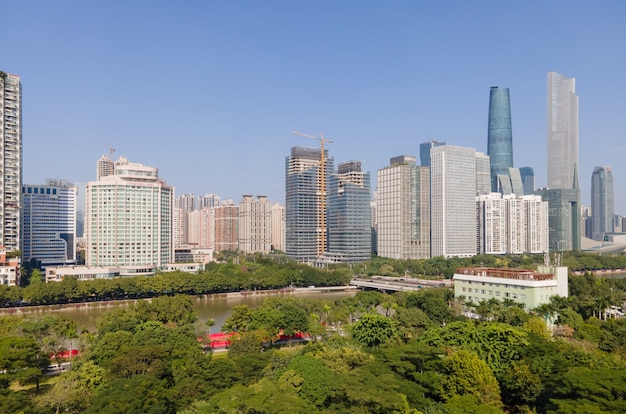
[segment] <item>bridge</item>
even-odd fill
[[[386,292],[407,291],[418,291],[425,288],[443,287],[450,288],[453,286],[453,281],[445,279],[441,280],[429,280],[406,277],[402,278],[379,276],[374,276],[370,277],[355,277],[350,281],[350,285],[361,289],[378,290]]]

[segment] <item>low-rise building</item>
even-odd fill
[[[4,246],[0,246],[0,285],[17,286],[19,283],[19,279],[20,257],[6,258],[6,249]]]
[[[501,301],[508,299],[521,304],[528,310],[550,302],[550,298],[554,296],[568,297],[568,272],[566,267],[546,266],[539,266],[538,271],[500,268],[459,268],[453,277],[455,298],[462,297],[474,303],[478,303],[492,299]]]

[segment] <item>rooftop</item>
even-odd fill
[[[468,275],[486,277],[493,277],[518,280],[533,280],[537,281],[546,280],[553,280],[556,276],[551,273],[540,273],[535,271],[520,269],[496,268],[490,268],[480,267],[478,268],[458,268],[456,273],[462,275]]]

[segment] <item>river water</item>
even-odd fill
[[[214,319],[214,324],[211,328],[212,332],[220,331],[225,321],[231,314],[233,307],[240,305],[246,305],[253,309],[259,307],[268,298],[277,296],[273,295],[249,295],[247,296],[196,298],[194,301],[194,308],[198,315],[199,322],[203,324],[210,319]],[[64,316],[76,322],[81,330],[95,331],[95,322],[98,317],[112,310],[117,306],[101,307],[92,307],[77,304],[73,305],[65,305],[62,309],[42,308],[39,314],[48,313]],[[336,292],[324,292],[296,293],[291,295],[295,298],[303,298],[321,300],[335,300],[345,298],[354,295],[356,291],[338,291]],[[126,302],[120,302],[118,306],[124,306],[128,306]]]

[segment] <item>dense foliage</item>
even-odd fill
[[[568,299],[555,297],[549,304],[527,312],[510,302],[463,303],[444,288],[388,295],[371,291],[334,301],[305,300],[294,296],[270,297],[258,309],[236,306],[223,328],[237,333],[228,352],[206,352],[197,338],[206,335],[209,326],[196,320],[191,297],[181,295],[163,296],[112,310],[97,321],[97,332],[80,334],[72,322],[53,316],[12,316],[0,318],[0,412],[49,413],[283,413],[288,412],[449,414],[454,413],[626,413],[626,319],[616,319],[603,310],[607,291],[622,301],[626,296],[624,281],[600,279],[588,274],[570,279],[571,295]],[[42,368],[53,362],[49,356],[70,343],[81,349],[81,356],[72,361],[72,369],[36,389],[35,384],[42,379]],[[310,333],[310,339],[302,342],[281,339],[302,332]],[[471,305],[481,320],[467,319],[462,313]]]

